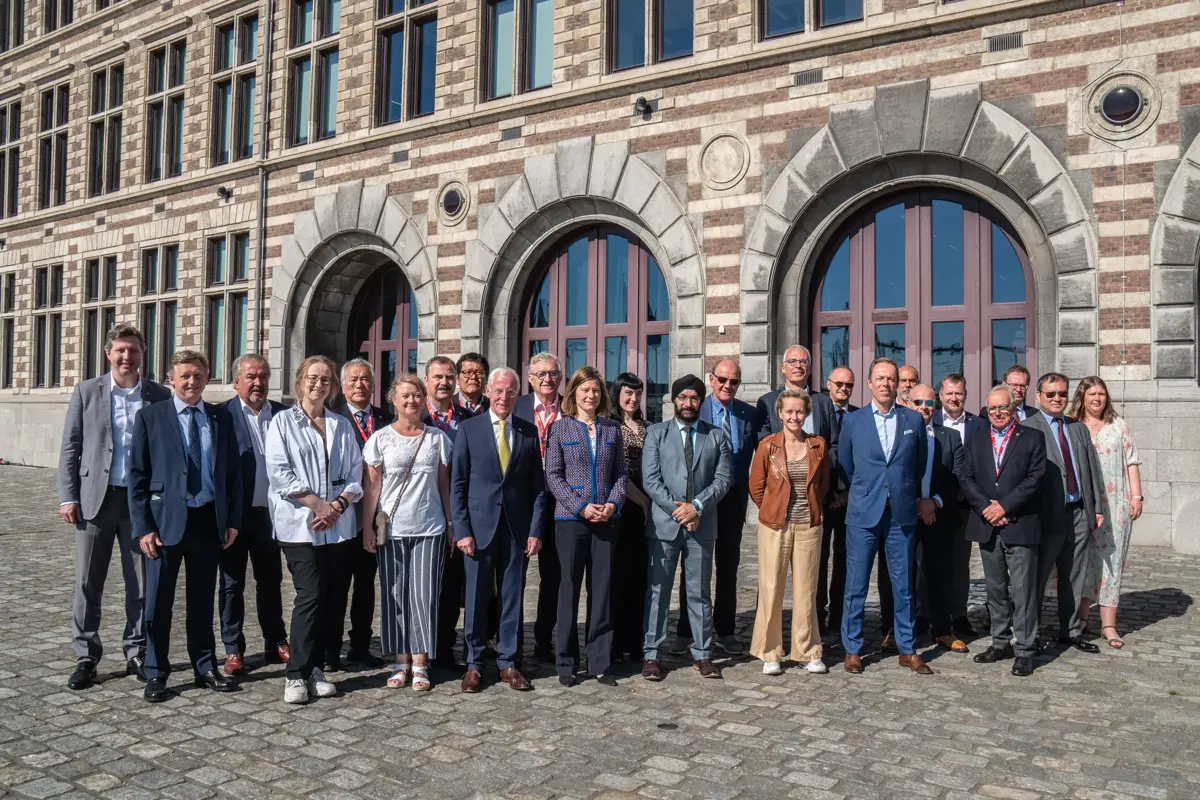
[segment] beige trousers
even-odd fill
[[[822,533],[822,526],[789,524],[781,531],[759,524],[758,536],[759,589],[757,611],[750,651],[752,655],[766,662],[783,660],[784,651],[782,635],[783,603],[789,564],[791,565],[793,585],[793,606],[791,640],[793,661],[805,662],[822,657],[822,646],[819,634],[815,599],[818,582]]]

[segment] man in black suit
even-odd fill
[[[233,385],[237,396],[223,404],[233,418],[243,481],[243,523],[236,541],[222,552],[220,561],[221,583],[218,600],[221,622],[221,633],[226,655],[223,671],[230,676],[243,674],[246,643],[244,632],[244,596],[247,562],[252,565],[256,591],[256,613],[263,637],[266,663],[286,663],[290,657],[281,599],[282,569],[280,548],[274,538],[268,500],[269,481],[265,461],[266,432],[273,416],[287,410],[285,405],[267,399],[271,371],[267,360],[259,354],[245,354],[236,359],[233,366]]]
[[[785,385],[762,396],[757,403],[756,414],[758,432],[756,440],[760,441],[766,437],[783,429],[782,423],[775,412],[776,401],[784,387],[807,392],[811,357],[807,348],[794,344],[785,351],[781,367]],[[820,393],[815,393],[811,395],[812,411],[805,421],[803,428],[805,432],[821,436],[828,442],[832,443],[833,404],[829,397]]]
[[[947,500],[951,509],[949,522],[954,529],[951,571],[954,577],[949,610],[953,618],[953,632],[959,636],[974,637],[978,635],[967,615],[967,605],[970,583],[970,567],[972,543],[964,534],[971,515],[971,507],[961,490],[956,498]],[[949,374],[943,378],[939,394],[942,408],[934,413],[933,424],[937,428],[943,426],[957,433],[964,445],[977,431],[986,431],[988,424],[987,419],[966,411],[967,392],[966,379],[962,374]]]
[[[1014,413],[1018,422],[1022,422],[1029,417],[1037,413],[1037,408],[1026,404],[1026,397],[1032,381],[1030,372],[1023,364],[1016,364],[1005,370],[1003,377],[1003,385],[1008,387],[1014,399]],[[980,417],[987,418],[986,405],[979,412]]]
[[[347,571],[333,591],[332,618],[344,621],[346,605],[350,606],[349,648],[346,654],[347,660],[370,667],[382,667],[386,662],[371,652],[372,627],[375,611],[375,584],[377,577],[377,557],[363,547],[362,502],[354,506],[360,533],[351,545],[352,555],[346,559]],[[392,411],[371,404],[375,388],[375,371],[367,359],[356,358],[344,363],[340,373],[342,401],[332,410],[350,420],[360,449],[375,431],[394,422]],[[337,649],[326,654],[326,671],[340,671],[342,632],[339,628],[329,639]],[[391,387],[384,387],[385,397]]]
[[[846,578],[846,504],[848,497],[848,487],[843,484],[834,469],[825,503],[820,566],[816,600],[818,623],[821,635],[840,631]],[[832,405],[830,417],[828,448],[830,463],[836,464],[841,426],[846,415],[859,408],[849,402],[855,383],[854,372],[847,366],[837,366],[830,372],[827,387]],[[829,569],[832,558],[832,575]]]
[[[474,415],[482,413],[488,409],[489,403],[484,388],[490,368],[487,358],[478,352],[469,352],[460,356],[455,365],[458,389],[454,396],[454,401]]]
[[[146,586],[145,621],[147,640],[145,700],[155,703],[167,700],[166,682],[170,672],[169,645],[176,584],[181,565],[186,561],[186,626],[188,651],[196,685],[220,692],[234,691],[234,683],[216,671],[213,608],[221,550],[235,543],[241,523],[243,495],[240,464],[232,417],[226,408],[201,401],[210,374],[207,358],[197,351],[180,350],[170,359],[174,399],[144,407],[136,417],[130,454],[128,494],[132,532],[145,559]]]
[[[1005,386],[997,386],[985,398],[990,424],[987,431],[976,431],[967,441],[966,458],[960,482],[973,511],[965,535],[979,544],[986,584],[992,641],[990,647],[973,658],[976,663],[991,663],[1015,657],[1012,673],[1021,677],[1031,675],[1036,651],[1038,589],[1037,584],[1041,494],[1046,467],[1046,447],[1039,432],[1016,423],[1012,391]]]
[[[550,352],[534,354],[530,361],[528,382],[533,391],[517,399],[512,412],[513,417],[535,425],[539,435],[540,451],[544,461],[545,443],[550,427],[560,416],[561,396],[558,391],[564,377],[559,360]],[[554,535],[553,502],[547,502],[544,509],[545,515],[541,548],[538,554],[539,584],[538,588],[537,611],[534,626],[534,656],[542,660],[553,663],[555,659],[553,643],[557,609],[557,599],[561,573]]]

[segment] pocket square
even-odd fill
[[[909,435],[915,433],[915,431],[908,429],[909,430],[905,430],[903,435]]]
[[[159,501],[163,498],[162,494],[152,494],[150,498],[152,502],[153,501]]]

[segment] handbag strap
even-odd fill
[[[413,468],[421,450],[429,429],[426,425],[418,442],[418,446],[405,472],[404,477],[391,511],[388,516],[389,522],[394,519],[396,511],[405,489],[410,479]]]

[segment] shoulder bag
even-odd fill
[[[399,504],[411,476],[412,470],[419,455],[428,432],[428,428],[424,427],[416,450],[406,470],[395,501],[390,512],[384,512],[381,507],[377,509],[374,521],[376,541],[377,546],[381,546],[387,542],[388,527],[395,515]]]

